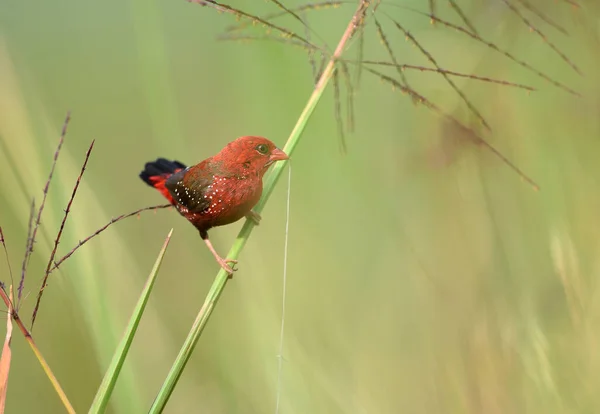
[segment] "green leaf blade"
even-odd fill
[[[122,339],[117,348],[110,364],[89,410],[90,414],[100,413],[104,412],[111,396],[122,367],[131,345],[147,303],[154,284],[168,245],[172,236],[173,230],[172,228],[165,240],[146,282],[143,290],[139,298]]]

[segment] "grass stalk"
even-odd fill
[[[30,332],[26,327],[16,311],[12,306],[12,302],[4,289],[0,289],[0,296],[5,303],[8,309],[12,309],[11,317],[16,324],[28,343],[43,369],[64,406],[66,410],[69,414],[76,414],[74,409],[57,379],[53,373],[45,359],[41,353]]]
[[[12,338],[12,320],[11,313],[13,309],[11,305],[8,310],[6,331],[5,340],[0,358],[0,414],[4,414],[5,412],[8,381],[12,356],[11,344]],[[9,293],[9,298],[12,303],[13,301],[13,286],[11,283]]]
[[[30,330],[33,330],[33,326],[34,326],[41,302],[43,294],[48,285],[48,279],[50,272],[63,231],[75,197],[80,184],[92,151],[94,146],[95,140],[93,140],[86,154],[84,162],[80,173],[78,177],[65,211],[59,230],[54,242],[54,246],[51,253],[42,282],[40,287],[35,305],[33,310]]]
[[[103,413],[106,409],[122,367],[129,350],[150,295],[173,231],[171,229],[162,247],[146,282],[143,290],[139,298],[123,337],[116,351],[90,408],[88,413]]]
[[[217,275],[179,353],[156,397],[149,411],[150,414],[161,413],[164,409],[192,353],[194,348],[220,297],[228,280],[228,275],[224,270],[220,270]],[[321,98],[336,69],[336,63],[340,58],[348,42],[359,27],[369,5],[369,1],[362,0],[340,40],[333,54],[321,75],[305,107],[291,133],[283,149],[290,157],[293,153],[307,124],[309,119]],[[262,197],[254,209],[257,213],[261,211],[272,193],[275,185],[280,177],[287,161],[283,161],[275,164],[271,172],[265,179]],[[246,243],[255,225],[252,220],[246,220],[226,258],[234,259],[238,257]]]

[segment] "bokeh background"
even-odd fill
[[[319,104],[292,158],[287,308],[280,413],[600,413],[600,300],[598,296],[600,187],[599,8],[595,2],[529,1],[569,32],[566,36],[527,11],[522,12],[585,73],[581,77],[499,0],[458,2],[483,37],[582,94],[575,98],[498,53],[399,5],[427,11],[427,1],[384,2],[377,13],[400,62],[430,65],[388,19],[398,19],[446,69],[524,83],[539,88],[535,93],[466,79],[454,79],[493,127],[486,138],[541,186],[537,192],[484,147],[474,145],[436,115],[366,72],[355,92],[356,130],[347,136],[348,152],[341,154],[331,87]],[[224,42],[216,39],[235,18],[186,1],[81,1],[25,2],[5,0],[0,3],[0,216],[13,270],[18,273],[25,244],[31,197],[39,203],[66,110],[72,110],[72,120],[51,188],[26,282],[27,298],[20,313],[28,320],[55,235],[90,141],[97,141],[58,250],[60,255],[115,216],[163,201],[136,176],[146,161],[162,156],[193,164],[211,155],[239,135],[264,135],[282,146],[312,91],[314,79],[304,50],[276,42]],[[155,288],[111,404],[110,413],[142,413],[148,409],[208,291],[218,267],[193,228],[173,211],[159,211],[121,222],[85,246],[51,276],[33,335],[78,412],[86,412],[167,232],[176,229]],[[240,259],[239,271],[224,293],[165,412],[172,413],[267,413],[275,411],[287,182],[281,179]],[[7,409],[9,413],[58,413],[64,410],[24,339],[15,330]],[[482,131],[459,98],[437,74],[405,71],[412,86],[466,124]],[[353,3],[307,13],[313,40],[334,47],[356,7]],[[365,58],[389,60],[371,21],[366,29]],[[226,252],[242,223],[211,231],[217,249]],[[231,4],[255,14],[279,11],[270,2],[240,1]],[[457,13],[440,1],[437,12],[443,18],[462,25]],[[288,17],[276,22],[304,34],[304,29]],[[10,281],[2,259],[0,280]],[[356,41],[346,56],[355,59]]]

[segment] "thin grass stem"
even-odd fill
[[[517,7],[507,0],[502,0],[511,11],[519,17],[522,21],[528,28],[539,36],[551,49],[560,56],[562,60],[566,63],[576,72],[583,77],[583,73],[576,64],[569,59],[560,49],[551,42],[544,33],[540,30],[521,13]]]
[[[0,245],[1,243],[4,251],[10,278],[11,282],[12,287],[14,283],[13,279],[13,275],[12,268],[10,264],[9,256],[5,241],[4,235],[3,232],[2,227],[0,227]]]
[[[218,273],[196,318],[183,344],[177,357],[157,395],[149,411],[150,414],[161,413],[164,409],[211,315],[229,279],[227,271],[221,269]],[[347,44],[355,32],[365,11],[369,7],[370,1],[363,0],[359,5],[322,74],[306,105],[290,135],[283,149],[288,155],[292,155],[308,122],[335,70],[336,61],[342,56]],[[270,174],[266,177],[262,196],[254,209],[258,214],[267,202],[288,161],[284,161],[276,164]],[[226,258],[233,259],[237,258],[245,245],[255,225],[252,220],[246,220]]]
[[[27,238],[26,243],[26,251],[28,251],[30,247],[33,228],[33,223],[35,212],[35,199],[32,199],[28,224]],[[17,299],[17,304],[16,308],[19,308],[25,281],[25,267],[23,267],[19,284],[18,288]]]
[[[124,214],[117,217],[111,219],[108,223],[97,230],[89,236],[84,239],[79,241],[75,247],[59,260],[54,262],[54,265],[51,269],[49,273],[51,273],[55,270],[66,260],[70,257],[81,247],[92,239],[100,234],[110,226],[115,223],[127,218],[138,215],[142,212],[152,210],[167,208],[173,206],[170,204],[165,204],[163,205],[159,205],[141,208],[130,213]]]
[[[71,207],[78,189],[94,146],[95,140],[93,140],[86,154],[85,159],[68,203],[57,235],[55,239],[54,246],[50,256],[38,294],[35,306],[33,310],[30,330],[32,330],[37,316],[43,293],[47,286],[47,283],[51,268],[68,216],[71,210]]]
[[[409,69],[410,70],[417,70],[423,72],[427,72],[444,73],[451,76],[461,77],[491,83],[501,84],[501,85],[514,87],[527,90],[532,92],[537,90],[536,88],[526,85],[503,80],[463,73],[443,69],[426,67],[422,66],[406,64],[397,64],[392,62],[380,61],[364,60],[360,63],[369,65],[392,66],[399,68],[401,70]],[[354,61],[346,61],[350,63],[359,63]]]
[[[21,296],[22,287],[26,274],[27,267],[32,253],[37,233],[41,220],[41,216],[44,209],[45,203],[50,185],[60,152],[67,132],[67,128],[70,121],[70,112],[68,112],[63,125],[57,148],[55,152],[51,169],[43,191],[43,196],[33,228],[25,254],[22,266],[22,273],[21,277],[22,281],[19,288],[20,291],[18,296]]]
[[[16,324],[35,355],[52,385],[58,395],[66,410],[70,414],[75,414],[75,411],[59,382],[55,375],[54,375],[47,362],[41,353],[30,332],[25,326],[17,311],[12,307],[12,303],[5,289],[0,289],[0,296],[4,302],[8,309],[13,309],[11,316],[13,320]]]

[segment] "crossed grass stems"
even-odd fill
[[[286,144],[291,154],[313,109],[330,80],[333,87],[334,115],[337,126],[341,152],[347,152],[346,135],[353,131],[355,122],[354,107],[354,96],[364,72],[376,77],[385,83],[409,96],[415,105],[422,104],[457,129],[465,140],[486,148],[535,189],[537,185],[533,180],[481,136],[493,132],[491,127],[477,108],[453,81],[457,77],[522,89],[528,93],[537,90],[534,87],[505,80],[457,72],[442,67],[422,43],[402,24],[390,14],[399,10],[429,19],[431,24],[458,32],[476,42],[484,45],[554,86],[570,94],[578,96],[577,92],[489,41],[480,34],[456,1],[449,0],[447,11],[455,13],[463,25],[458,25],[440,17],[441,6],[437,0],[428,0],[428,13],[380,1],[361,0],[335,52],[331,52],[323,40],[308,24],[308,13],[358,3],[346,1],[311,2],[290,9],[278,0],[268,0],[280,10],[262,17],[216,1],[189,0],[194,3],[234,16],[239,21],[232,25],[220,36],[220,40],[247,41],[274,41],[301,48],[306,52],[315,84],[313,95]],[[15,299],[11,292],[15,285],[4,236],[0,226],[0,242],[4,248],[11,281],[8,289],[5,281],[0,282],[0,296],[8,309],[9,317],[16,324],[36,355],[68,412],[75,412],[60,385],[42,356],[31,334],[50,275],[56,270],[81,247],[119,221],[139,215],[143,212],[167,208],[169,204],[146,207],[116,217],[77,244],[62,257],[57,258],[57,249],[74,200],[94,146],[91,142],[64,213],[37,295],[29,329],[19,315],[29,262],[32,254],[54,171],[65,139],[70,118],[67,113],[62,129],[48,178],[44,187],[41,202],[37,210],[34,199],[31,203],[26,245]],[[438,73],[459,97],[481,127],[468,127],[410,86],[406,73],[413,71]],[[583,75],[580,69],[561,51],[553,44],[542,30],[531,21],[535,19],[566,36],[568,31],[544,14],[528,0],[501,0],[530,31],[538,36],[576,73]],[[401,63],[398,57],[401,53],[391,40],[399,35],[420,51],[431,66],[423,66]],[[384,61],[365,59],[365,41],[368,26],[374,26],[374,32],[390,60]],[[293,30],[276,23],[279,19],[288,16],[302,29]],[[355,46],[355,56],[352,60],[342,57],[352,42]],[[263,206],[278,177],[275,173],[262,202]],[[564,5],[576,8],[580,6],[573,0],[563,0]],[[224,287],[223,283],[217,287],[215,302]],[[254,26],[259,26],[262,32],[256,35]],[[373,67],[393,71],[385,73]]]

